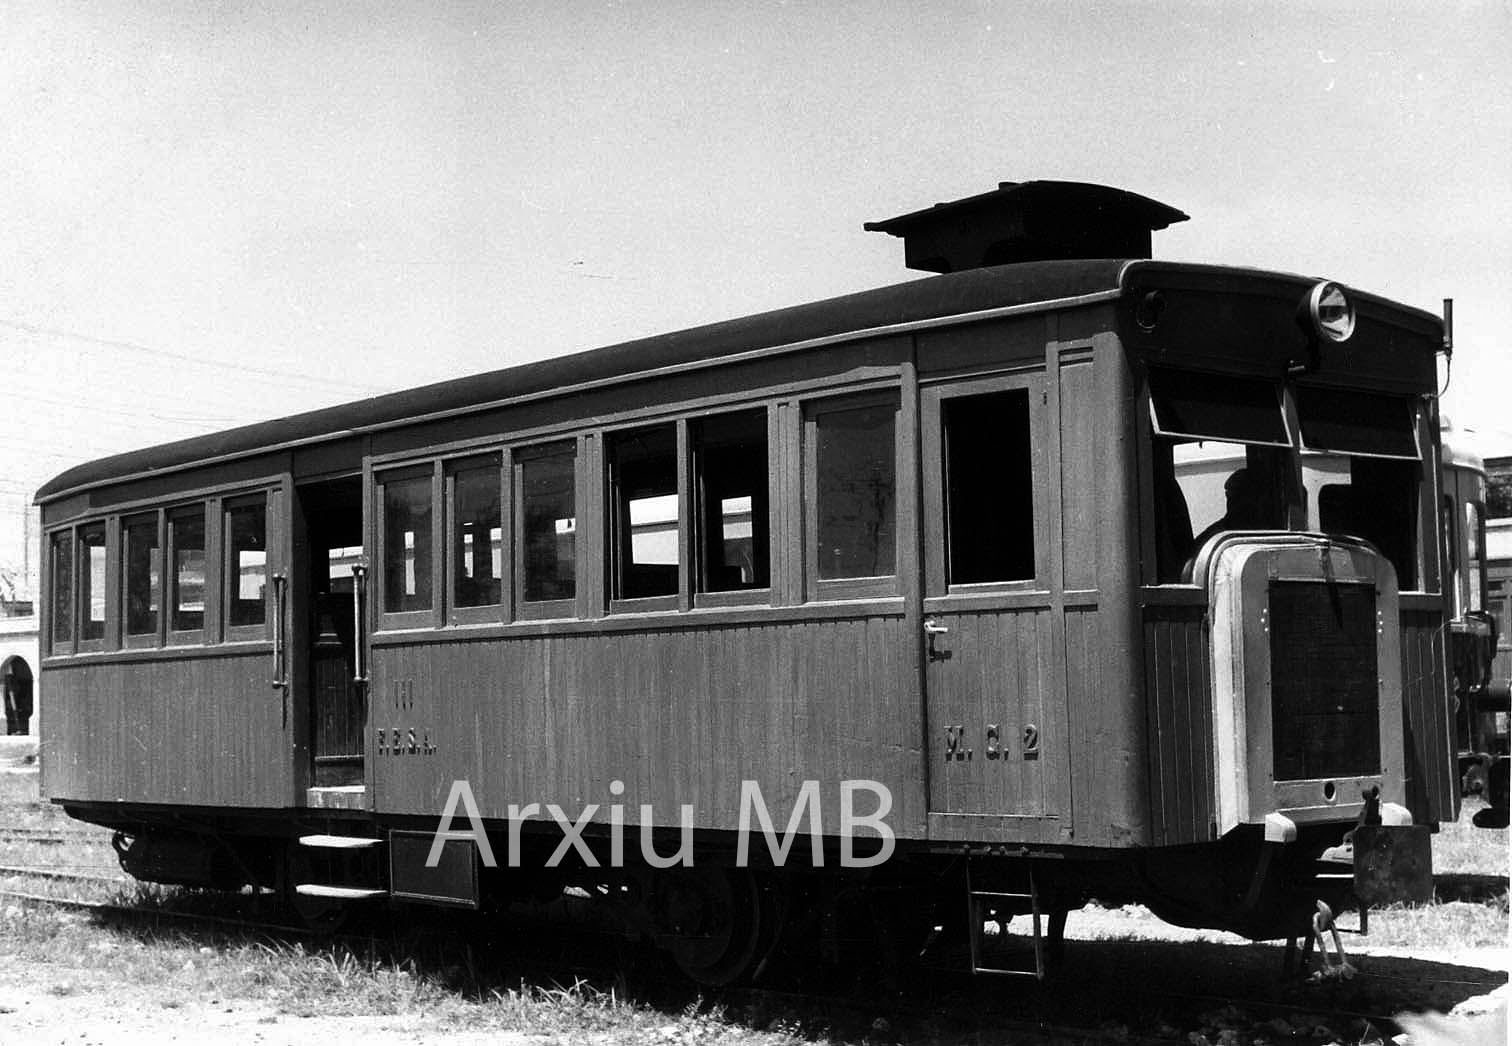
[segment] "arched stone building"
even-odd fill
[[[37,616],[32,614],[24,617],[0,617],[0,694],[4,694],[6,715],[5,734],[36,734],[37,687],[36,680],[40,652]]]

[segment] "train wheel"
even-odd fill
[[[682,972],[696,982],[711,986],[729,985],[752,972],[770,947],[773,923],[773,902],[750,873],[743,871],[714,869],[676,872],[658,882],[659,941]]]

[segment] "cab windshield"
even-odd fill
[[[1420,458],[1417,440],[1416,407],[1409,397],[1302,386],[1287,390],[1279,381],[1153,368],[1149,373],[1155,583],[1188,583],[1199,549],[1219,533],[1247,530],[1317,531],[1367,540],[1393,563],[1401,590],[1418,588]],[[1288,395],[1293,399],[1296,433],[1287,421]]]

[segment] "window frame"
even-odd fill
[[[583,595],[585,558],[583,480],[585,455],[581,440],[574,436],[511,448],[509,455],[508,491],[510,502],[511,562],[512,566],[511,593],[514,619],[525,621],[567,619],[578,616],[579,599]],[[572,596],[545,600],[529,600],[525,598],[526,573],[525,562],[526,555],[524,469],[527,462],[565,454],[571,457],[575,528],[573,545],[574,591]]]
[[[1052,562],[1050,515],[1052,493],[1048,470],[1049,421],[1045,400],[1049,380],[1043,369],[932,384],[921,389],[921,447],[923,470],[925,597],[1048,592]],[[945,423],[946,406],[950,401],[1023,389],[1027,396],[1034,551],[1034,574],[1030,578],[950,584],[948,573],[948,468]]]
[[[690,529],[692,605],[697,608],[731,607],[772,604],[778,580],[776,574],[780,559],[778,545],[780,529],[779,499],[783,496],[776,449],[781,446],[775,405],[760,404],[753,406],[738,406],[699,416],[689,428],[690,518],[687,523]],[[716,590],[705,589],[706,521],[703,517],[704,495],[703,441],[700,437],[704,426],[740,415],[754,416],[760,414],[764,431],[766,470],[766,540],[767,584],[759,587]],[[753,542],[755,538],[755,518],[753,505]]]
[[[1181,442],[1214,442],[1295,449],[1301,445],[1299,427],[1289,403],[1288,383],[1252,373],[1209,370],[1198,368],[1146,364],[1142,383],[1149,427],[1151,436],[1171,439]],[[1199,379],[1217,379],[1273,386],[1276,413],[1281,422],[1283,441],[1239,437],[1231,434],[1200,433],[1164,428],[1161,423],[1157,403],[1160,398],[1155,387],[1162,375],[1186,375]]]
[[[111,604],[111,573],[112,563],[109,520],[103,518],[78,522],[74,527],[75,583],[74,600],[74,651],[78,653],[102,651],[109,647],[114,617]],[[87,596],[93,580],[88,556],[80,553],[97,546],[103,555],[104,560],[99,581],[104,590],[99,595],[103,616],[99,623],[100,635],[92,637],[85,636],[85,625],[90,622]],[[87,533],[98,533],[100,537],[99,545],[91,545],[85,539]]]
[[[456,624],[483,624],[500,622],[507,617],[510,600],[512,557],[509,510],[507,455],[500,449],[446,459],[443,463],[445,545],[442,558],[445,574],[443,583],[448,623]],[[457,537],[457,473],[492,471],[498,495],[500,540],[500,562],[497,580],[499,591],[497,602],[463,606],[458,599],[458,569],[461,553]]]
[[[173,505],[165,509],[165,541],[163,545],[163,633],[165,646],[183,646],[204,644],[212,633],[212,604],[218,581],[213,575],[215,560],[212,537],[215,531],[210,504],[206,499]],[[201,627],[193,629],[174,629],[174,615],[178,602],[177,544],[174,540],[174,522],[177,518],[191,516],[198,512],[202,525],[202,554],[204,558],[204,576],[202,587]]]
[[[688,428],[686,417],[673,420],[644,421],[603,431],[603,553],[606,614],[613,615],[646,612],[686,610],[690,608],[691,552]],[[630,526],[627,501],[625,508],[626,518],[622,519],[613,445],[616,440],[631,433],[671,427],[674,435],[675,495],[678,508],[676,541],[678,550],[677,583],[673,592],[647,596],[619,597],[621,563],[624,552],[620,539],[625,527]]]
[[[78,598],[78,561],[75,525],[67,525],[48,532],[46,541],[47,555],[48,598],[45,603],[45,635],[48,653],[54,656],[65,656],[75,653],[78,636],[76,607]],[[59,586],[57,573],[59,545],[66,542],[70,566],[70,576],[66,585]],[[67,593],[68,603],[62,614],[57,604],[59,591]],[[56,633],[60,621],[66,623],[69,635],[61,637]]]
[[[1342,388],[1325,384],[1297,383],[1292,389],[1291,398],[1296,407],[1296,444],[1300,451],[1340,456],[1407,461],[1426,462],[1423,427],[1420,422],[1424,412],[1420,398],[1416,395],[1389,393],[1376,390],[1351,387]],[[1307,433],[1307,420],[1310,414],[1302,409],[1302,398],[1313,393],[1373,398],[1384,401],[1399,401],[1408,411],[1408,424],[1406,432],[1413,444],[1413,454],[1374,450],[1370,451],[1343,449],[1329,445],[1325,442],[1315,443],[1308,440]]]
[[[226,642],[266,640],[270,638],[273,619],[275,615],[272,602],[275,597],[273,579],[275,564],[272,500],[267,492],[255,492],[226,498],[221,504],[219,515],[221,579],[218,589],[224,637]],[[233,551],[231,528],[232,512],[257,503],[263,507],[264,574],[263,619],[260,624],[234,625],[231,619],[231,609],[236,601],[232,596],[233,587],[239,583],[240,566],[229,561]]]
[[[801,403],[801,470],[802,476],[803,590],[806,601],[820,602],[900,596],[904,590],[903,572],[907,569],[903,536],[904,500],[910,489],[910,469],[904,456],[905,440],[904,425],[907,415],[903,401],[903,390],[896,386],[871,391],[806,398]],[[893,520],[894,560],[892,574],[852,578],[820,579],[818,567],[818,419],[824,415],[868,408],[875,406],[894,407],[893,442],[894,491]]]
[[[391,464],[373,470],[372,490],[375,521],[373,568],[369,576],[369,598],[375,600],[378,631],[388,631],[437,627],[443,620],[447,582],[444,557],[441,553],[445,543],[447,522],[444,501],[444,479],[443,462],[438,459],[424,462]],[[423,478],[429,480],[430,514],[430,606],[425,608],[393,611],[388,609],[388,536],[386,486],[392,483],[409,481]]]
[[[128,649],[163,646],[167,619],[166,551],[166,513],[161,508],[121,515],[118,531],[120,589],[119,604],[121,647]],[[158,571],[158,606],[155,626],[151,632],[135,633],[130,632],[130,577],[129,534],[136,524],[147,524],[150,520],[156,541],[151,559]]]

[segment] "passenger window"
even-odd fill
[[[226,556],[227,596],[227,624],[232,627],[264,625],[266,620],[267,552],[265,500],[259,500],[230,505],[226,511],[227,552]]]
[[[173,513],[169,520],[169,542],[172,561],[170,630],[177,632],[197,631],[204,628],[206,571],[205,512],[202,506]]]
[[[955,397],[944,401],[942,414],[945,463],[946,567],[948,584],[985,583],[1032,579],[1036,574],[1033,457],[1028,390],[1021,388],[979,395]]]
[[[501,474],[499,461],[492,459],[485,463],[456,468],[452,473],[453,520],[452,524],[453,588],[455,605],[459,607],[498,606],[501,601],[502,547],[501,502]]]
[[[519,586],[521,601],[540,602],[571,599],[575,597],[576,552],[576,457],[574,445],[569,443],[520,451],[515,454],[516,491],[519,507]]]
[[[123,524],[122,533],[125,582],[125,629],[128,636],[156,635],[159,627],[161,600],[161,575],[158,518],[154,515],[128,520]]]
[[[389,613],[423,611],[432,609],[432,480],[429,474],[410,478],[396,478],[382,482],[384,582],[384,610]]]
[[[1483,551],[1485,531],[1484,506],[1479,502],[1465,502],[1466,566],[1469,584],[1469,610],[1481,610],[1485,608],[1485,595],[1484,591],[1486,566]]]
[[[696,518],[699,548],[699,591],[714,592],[762,589],[770,586],[769,555],[769,477],[766,411],[755,410],[703,419],[692,425],[696,481]]]
[[[106,618],[106,531],[103,522],[79,528],[80,570],[80,607],[81,617],[79,637],[81,641],[96,641],[104,639]]]
[[[73,636],[73,608],[74,604],[73,535],[71,530],[64,530],[53,535],[50,544],[51,584],[52,588],[51,625],[51,637],[55,645],[71,643]]]
[[[606,438],[613,512],[611,523],[612,595],[616,600],[676,595],[679,589],[681,519],[679,508],[676,426],[666,425],[611,435]]]
[[[896,572],[896,505],[895,422],[898,409],[896,401],[846,407],[820,407],[811,414],[809,427],[812,450],[812,468],[815,556],[815,575],[820,581],[888,576]]]

